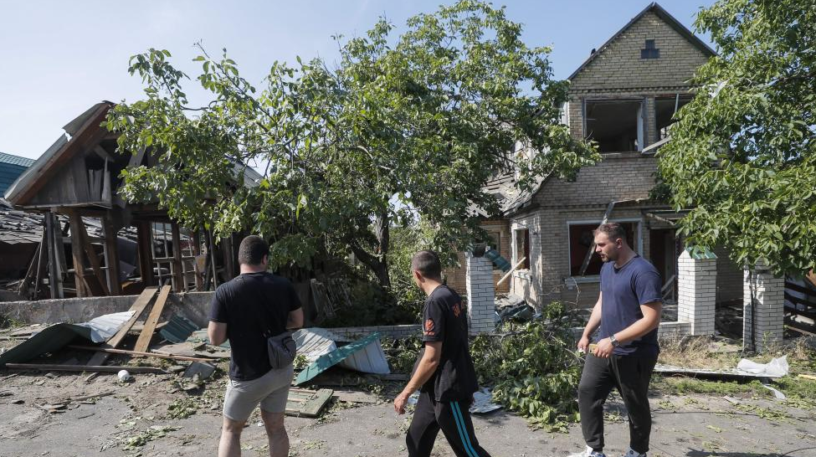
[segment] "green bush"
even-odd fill
[[[472,342],[472,353],[481,385],[493,386],[493,397],[496,402],[526,418],[532,425],[550,430],[565,431],[568,423],[579,421],[576,391],[582,368],[582,360],[575,352],[574,338],[570,330],[573,320],[561,303],[555,302],[547,306],[543,319],[524,324],[511,333],[500,335],[480,335]]]

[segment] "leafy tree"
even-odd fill
[[[660,152],[660,175],[670,189],[672,202],[678,208],[693,208],[680,224],[691,243],[703,246],[722,245],[729,249],[736,263],[754,265],[758,259],[766,260],[777,274],[799,274],[816,266],[816,103],[816,10],[810,0],[721,0],[713,6],[700,12],[695,23],[698,32],[709,32],[720,53],[699,69],[694,81],[701,88],[697,96],[679,112],[679,121],[672,127],[671,140]]]
[[[272,240],[272,267],[294,262],[304,266],[319,248],[335,254],[352,253],[372,270],[383,286],[390,286],[388,260],[391,226],[404,226],[419,217],[437,229],[430,245],[448,255],[469,245],[480,230],[471,209],[475,205],[496,212],[496,201],[481,189],[496,170],[508,165],[517,141],[542,153],[520,164],[523,187],[545,173],[569,178],[582,166],[598,159],[590,145],[572,138],[566,126],[559,124],[559,107],[566,98],[567,83],[553,80],[546,47],[530,48],[521,41],[522,26],[507,19],[504,11],[478,1],[462,0],[453,6],[411,18],[403,35],[393,37],[393,25],[381,19],[365,36],[344,41],[340,37],[340,60],[334,70],[318,59],[291,66],[274,62],[260,92],[240,75],[237,64],[226,56],[214,60],[202,49],[202,71],[196,80],[214,96],[205,107],[190,107],[182,86],[187,76],[168,63],[169,52],[156,50],[132,57],[130,71],[143,77],[146,99],[117,105],[108,118],[108,128],[120,132],[119,150],[131,152],[150,147],[159,153],[158,166],[125,171],[124,195],[133,200],[155,200],[185,226],[212,226],[219,235],[246,227]],[[234,163],[260,163],[264,178],[256,188],[225,184],[235,182]]]

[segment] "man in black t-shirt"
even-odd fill
[[[284,415],[289,388],[293,377],[293,365],[273,370],[268,359],[266,334],[275,336],[303,325],[303,315],[300,302],[291,283],[285,279],[267,272],[269,246],[261,237],[248,236],[241,243],[239,250],[240,276],[218,287],[213,297],[209,314],[208,336],[212,344],[219,345],[229,340],[231,349],[230,376],[224,400],[222,432],[219,447],[219,457],[240,456],[240,436],[245,423],[255,408],[260,404],[262,417],[268,436],[270,453],[274,456],[288,456],[289,448],[288,436],[284,427]]]
[[[423,311],[423,337],[424,347],[408,385],[395,399],[394,406],[398,414],[404,414],[406,404],[410,395],[419,388],[420,395],[406,439],[409,457],[429,457],[440,428],[458,457],[490,457],[488,453],[478,445],[469,413],[469,409],[478,386],[475,371],[468,347],[468,326],[467,313],[458,294],[453,290],[441,284],[441,264],[437,255],[431,251],[421,251],[413,256],[411,267],[414,280],[427,296]]]

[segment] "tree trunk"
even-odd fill
[[[376,216],[374,223],[374,233],[377,240],[376,253],[372,255],[354,241],[351,245],[351,249],[357,259],[370,268],[377,278],[381,286],[389,289],[391,285],[387,257],[390,245],[390,220],[387,212]]]

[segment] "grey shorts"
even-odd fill
[[[293,364],[288,367],[277,370],[271,370],[261,377],[250,381],[241,381],[229,380],[224,400],[223,415],[232,421],[243,422],[247,420],[255,408],[259,404],[263,411],[274,413],[281,413],[285,411],[289,389],[293,378]]]

